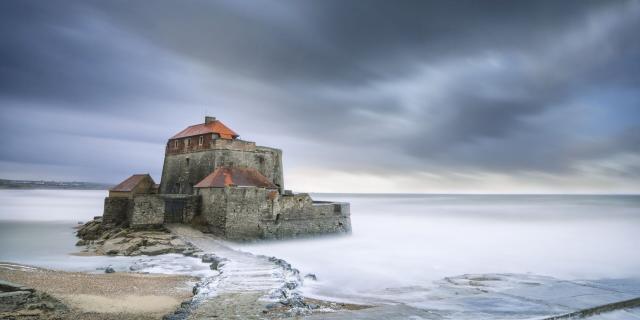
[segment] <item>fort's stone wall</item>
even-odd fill
[[[270,220],[263,220],[263,238],[268,239],[275,239],[297,237],[333,233],[347,233],[351,232],[350,214],[350,207],[349,203],[314,203],[307,194],[302,194],[293,196],[281,196],[276,203],[280,208],[274,209],[275,217]]]
[[[199,215],[201,202],[200,199],[202,198],[199,196],[189,196],[186,198],[186,202],[183,217],[183,223],[190,223],[196,215]]]
[[[284,190],[282,162],[282,150],[254,145],[256,143],[236,140],[227,140],[219,139],[211,149],[186,153],[166,154],[165,157],[160,187],[160,194],[193,194],[193,185],[198,183],[217,168],[223,166],[247,167],[254,168],[279,187],[281,192]]]
[[[121,197],[106,197],[104,202],[103,221],[104,225],[128,225],[128,214],[130,203],[130,199]]]
[[[223,237],[225,236],[226,220],[227,197],[225,189],[217,188],[207,188],[203,189],[198,189],[198,193],[201,197],[201,213],[207,224],[211,232],[216,235]]]
[[[209,224],[212,233],[233,240],[266,239],[287,238],[305,235],[332,233],[345,233],[351,231],[349,204],[345,203],[314,203],[308,194],[302,194],[282,196],[277,192],[262,188],[250,187],[246,188],[229,187],[225,188],[202,188],[197,191],[202,197],[202,213]]]
[[[145,228],[160,225],[164,223],[165,204],[164,199],[156,195],[141,195],[133,198],[132,202],[133,202],[132,210],[131,214],[130,227],[135,228]]]
[[[170,223],[180,222],[181,223],[190,223],[195,216],[199,214],[200,210],[200,196],[193,195],[173,194],[163,194],[158,196],[163,199],[165,204],[164,208],[165,222]]]

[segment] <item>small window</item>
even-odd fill
[[[185,139],[184,142],[185,146],[187,146],[187,148],[190,144],[191,139],[189,138]]]
[[[178,149],[179,147],[179,140],[174,140],[174,149]]]
[[[202,146],[204,142],[204,137],[202,136],[200,136],[198,140],[199,147],[200,146]]]
[[[215,133],[213,133],[211,137],[213,141],[214,140],[215,140],[219,138],[220,137],[219,134]]]
[[[186,165],[188,166],[190,162],[190,159],[188,158],[186,158]]]

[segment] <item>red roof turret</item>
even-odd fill
[[[219,134],[220,138],[227,139],[235,139],[240,136],[221,122],[212,117],[205,117],[205,123],[196,125],[190,126],[170,138],[170,139],[176,139],[183,138],[205,134],[212,133]]]

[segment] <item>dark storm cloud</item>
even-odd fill
[[[148,149],[129,145],[133,143],[161,146],[165,138],[193,120],[207,106],[245,136],[260,141],[281,141],[292,163],[382,175],[403,172],[463,172],[513,174],[537,172],[561,176],[598,169],[605,163],[624,172],[634,170],[633,159],[640,156],[637,134],[640,126],[640,45],[636,39],[640,24],[640,2],[636,1],[401,1],[191,1],[183,2],[67,1],[53,2],[5,1],[0,4],[0,99],[5,151],[0,161],[79,166],[99,169],[107,159],[110,168],[99,179],[127,171],[119,156],[104,150],[93,150],[103,156],[80,162],[64,154],[83,154],[81,145],[91,138],[124,149],[137,169],[149,162]],[[35,127],[55,135],[58,142],[48,143],[52,156],[47,161],[21,147]],[[149,171],[159,171],[160,164],[152,164]]]

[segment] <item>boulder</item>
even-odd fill
[[[3,292],[21,291],[25,291],[34,292],[34,289],[18,284],[3,280],[0,280],[0,291]]]
[[[105,273],[114,273],[116,272],[114,268],[111,266],[107,266],[109,267],[105,268]]]
[[[140,254],[145,255],[158,255],[167,253],[172,252],[172,247],[168,246],[169,245],[156,244],[156,245],[141,247],[139,249]]]
[[[93,220],[95,221],[90,221],[85,224],[78,229],[77,234],[81,239],[88,240],[97,240],[102,234],[101,225],[100,221],[97,221]]]
[[[214,254],[207,253],[207,254],[202,255],[201,259],[203,263],[210,263],[219,258]]]
[[[224,263],[227,259],[219,257],[218,256],[214,254],[208,253],[209,254],[204,254],[201,259],[202,259],[202,262],[207,263],[211,263],[210,268],[210,269],[215,270],[219,270],[220,267],[224,265]]]
[[[0,312],[11,311],[15,310],[20,306],[25,304],[32,293],[28,291],[14,291],[12,292],[0,292]]]
[[[317,277],[316,275],[312,273],[309,273],[305,275],[304,278],[307,279],[315,281],[317,281]]]
[[[182,251],[182,254],[186,256],[193,256],[195,254],[196,250],[193,248],[190,247],[186,248],[186,249]]]
[[[135,251],[142,246],[143,242],[143,240],[139,238],[133,238],[135,239],[131,239],[127,242],[122,244],[121,246],[120,253],[124,255],[130,255]]]
[[[285,287],[290,290],[294,290],[298,285],[297,283],[293,281],[290,281],[285,283]]]
[[[172,239],[168,242],[173,246],[176,247],[185,247],[188,245],[182,240],[177,238],[176,239]]]
[[[105,254],[110,255],[114,255],[121,254],[121,253],[126,245],[127,239],[125,238],[115,238],[107,240],[102,244],[102,246],[100,250],[101,251]]]

